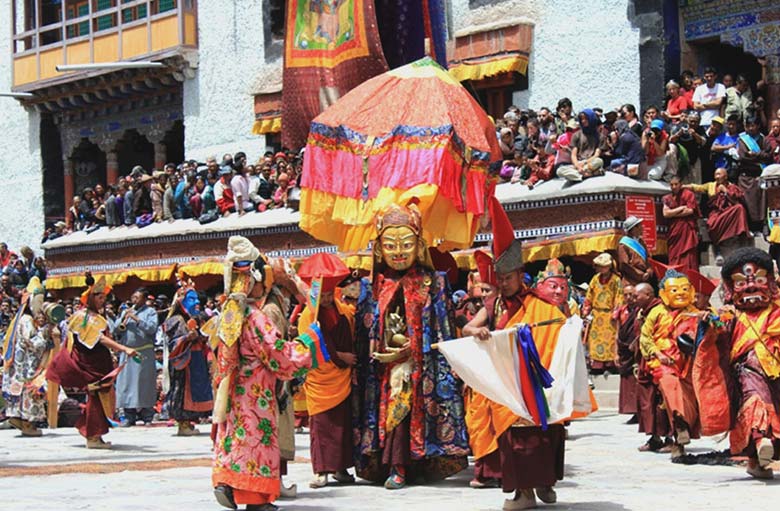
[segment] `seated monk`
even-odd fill
[[[728,181],[727,169],[719,168],[715,172],[715,181],[699,185],[695,184],[684,185],[684,187],[698,193],[707,193],[709,213],[707,220],[709,235],[716,249],[716,265],[723,265],[723,258],[718,247],[726,241],[736,238],[748,236],[749,230],[744,192],[740,187]]]

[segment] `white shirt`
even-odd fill
[[[244,211],[252,208],[252,204],[249,200],[249,182],[246,176],[239,174],[232,178],[231,182],[231,186],[234,196],[234,200],[236,207],[236,211],[239,211],[239,198],[240,196]]]
[[[226,187],[221,178],[214,184],[214,193],[215,201],[218,201],[223,198],[224,192],[224,190]]]
[[[696,87],[693,96],[693,102],[703,104],[711,103],[719,99],[725,98],[726,90],[724,85],[720,83],[716,83],[714,88],[709,88],[706,83]],[[713,108],[700,111],[700,126],[709,126],[715,116],[719,115],[720,111],[720,108]]]

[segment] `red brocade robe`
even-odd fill
[[[710,436],[730,430],[730,447],[733,454],[742,452],[756,435],[780,441],[780,304],[772,303],[769,307],[756,311],[747,312],[738,310],[734,319],[726,318],[725,324],[716,328],[710,328],[698,348],[694,368],[694,383],[700,407],[703,433]]]
[[[678,194],[669,194],[663,197],[663,205],[671,210],[683,206],[693,209],[693,214],[685,217],[668,219],[669,229],[667,239],[669,262],[671,266],[680,265],[682,269],[693,269],[698,271],[698,246],[699,240],[697,226],[697,220],[700,215],[695,195],[692,191],[684,189]]]

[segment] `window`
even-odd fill
[[[88,15],[89,11],[89,6],[86,0],[76,2],[68,3],[66,9],[66,19],[69,20]],[[89,33],[89,21],[85,21],[80,23],[68,25],[67,28],[67,35],[68,39],[84,36]]]
[[[158,13],[166,12],[172,10],[176,8],[176,0],[158,0]]]
[[[95,26],[97,31],[108,29],[116,26],[115,14],[107,14],[102,16],[97,17]],[[114,6],[114,0],[96,0],[95,12],[97,12],[108,9]]]
[[[141,19],[144,19],[147,15],[147,4],[142,4],[132,7],[122,9],[122,22],[127,23]],[[122,3],[129,3],[135,0],[122,0]]]

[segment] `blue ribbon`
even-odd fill
[[[625,236],[620,239],[619,243],[624,245],[637,252],[646,262],[648,257],[647,250],[636,240],[627,236]]]
[[[554,380],[550,374],[542,364],[533,339],[530,327],[527,325],[520,325],[517,330],[517,335],[518,349],[522,350],[523,357],[525,361],[526,369],[531,377],[535,402],[540,414],[541,426],[543,430],[547,430],[549,413],[549,408],[543,390],[545,388],[550,388]]]

